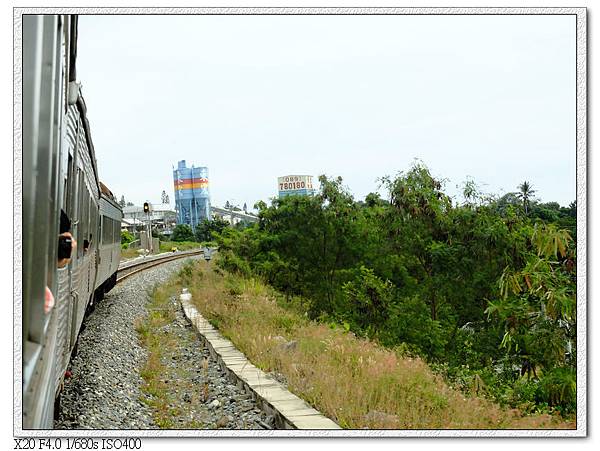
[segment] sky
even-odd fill
[[[526,179],[534,188],[538,199],[568,205],[576,197],[576,41],[574,16],[390,16],[90,16],[79,18],[77,74],[86,103],[101,179],[117,196],[138,204],[147,200],[158,204],[164,189],[174,205],[172,169],[183,158],[191,165],[208,167],[212,205],[255,203],[277,195],[277,176],[296,174],[339,176],[358,201],[379,188],[378,178],[409,170],[416,158],[428,166],[433,175],[445,180],[445,192],[462,201],[460,186],[469,178],[475,181],[483,192],[500,195],[513,191]]]

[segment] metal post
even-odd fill
[[[148,247],[148,251],[153,254],[153,247],[151,231],[151,221],[150,214],[149,210],[146,214],[147,218],[147,231]]]

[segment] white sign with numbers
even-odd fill
[[[278,183],[279,191],[281,192],[307,189],[308,190],[312,190],[313,188],[312,180],[313,176],[307,175],[290,175],[288,176],[278,177]]]

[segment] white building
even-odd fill
[[[143,206],[127,206],[123,207],[123,216],[124,222],[127,221],[132,226],[144,225],[149,218],[152,222],[152,226],[160,229],[169,228],[176,220],[176,214],[169,204],[151,204],[150,213],[146,214],[143,209]]]

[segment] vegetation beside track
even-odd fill
[[[193,388],[185,374],[186,369],[164,363],[179,356],[181,344],[176,335],[169,330],[169,325],[174,322],[176,306],[170,300],[170,296],[176,284],[172,281],[162,286],[155,288],[150,295],[150,301],[147,306],[148,316],[139,320],[136,326],[136,330],[141,343],[148,353],[148,358],[144,367],[139,371],[144,382],[142,389],[144,396],[140,399],[151,408],[153,413],[153,418],[157,426],[162,429],[198,429],[205,428],[204,424],[191,418],[190,412],[186,411],[192,409],[194,405],[177,402],[181,391],[194,392]]]
[[[171,251],[174,246],[180,251],[196,249],[203,247],[203,243],[200,242],[188,241],[177,242],[173,241],[160,241],[160,249],[159,247],[160,252],[167,252]]]
[[[243,229],[226,228],[216,237],[223,269],[249,278],[258,277],[288,297],[300,296],[306,300],[301,310],[311,319],[332,323],[391,349],[403,347],[427,361],[431,368],[465,390],[473,389],[502,405],[534,413],[559,413],[565,418],[574,417],[577,406],[577,268],[576,201],[564,208],[555,202],[538,203],[531,184],[523,181],[516,192],[499,196],[480,192],[472,179],[463,185],[462,201],[444,192],[444,180],[433,176],[426,166],[417,162],[406,172],[380,179],[383,194],[371,193],[362,200],[356,200],[340,178],[319,177],[320,189],[314,196],[288,196],[257,203],[259,222]]]
[[[180,251],[184,251],[196,249],[199,249],[207,245],[207,243],[195,242],[189,242],[159,241],[159,253],[170,252],[174,246]],[[121,261],[128,260],[140,256],[139,248],[121,248]],[[213,243],[209,243],[210,244],[215,244]]]
[[[188,288],[199,311],[257,365],[267,372],[278,372],[286,378],[289,389],[345,428],[442,429],[489,429],[506,428],[527,429],[550,428],[575,428],[574,422],[563,420],[559,415],[539,414],[527,415],[516,409],[503,408],[487,399],[451,387],[439,376],[433,373],[425,361],[406,352],[406,348],[387,349],[368,339],[357,337],[345,328],[309,320],[302,312],[303,300],[283,296],[254,277],[245,278],[225,272],[202,260],[186,265],[170,283],[161,289],[176,295],[184,287]]]

